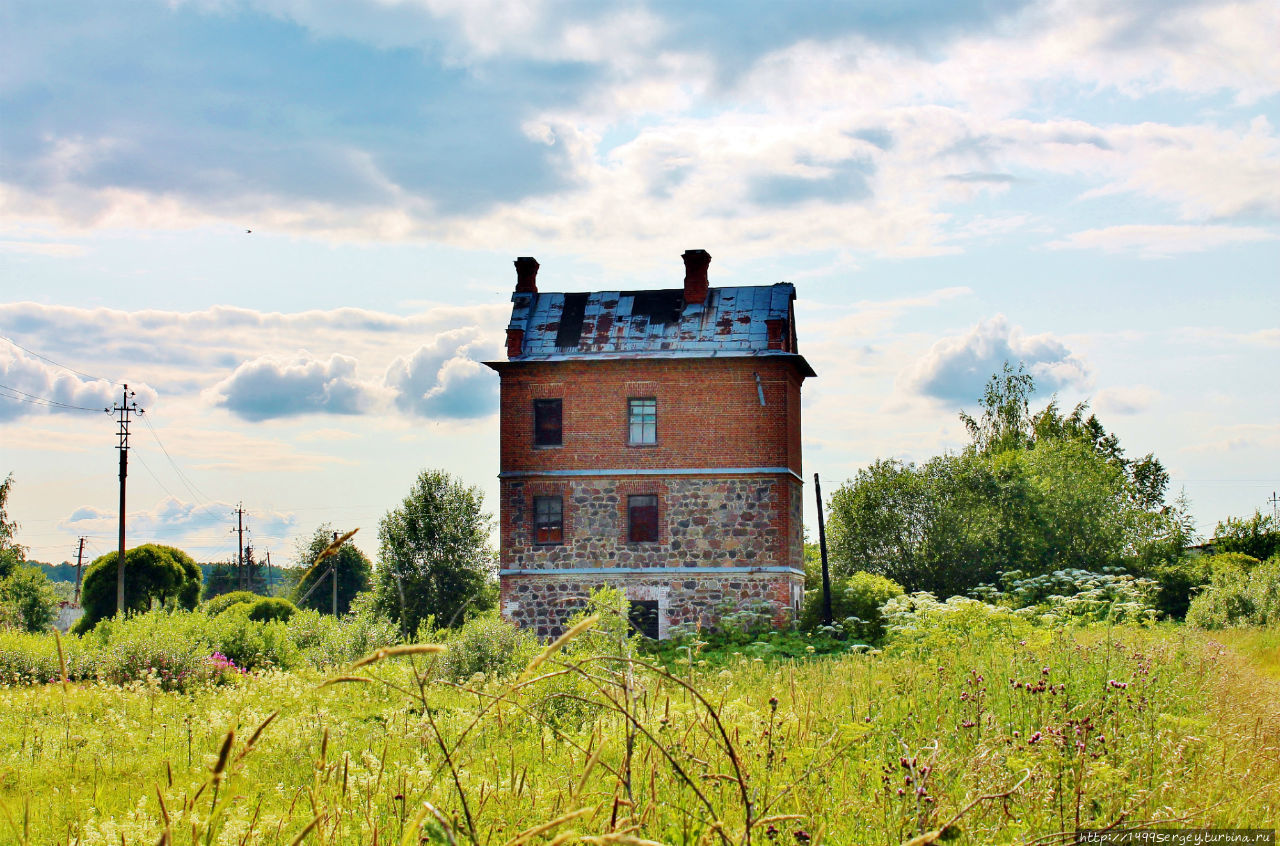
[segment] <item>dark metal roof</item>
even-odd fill
[[[686,304],[683,289],[578,293],[515,293],[509,330],[523,330],[522,352],[512,361],[536,361],[592,358],[764,356],[794,356],[807,376],[813,374],[807,363],[793,351],[769,349],[767,320],[783,320],[792,339],[794,286],[784,282],[777,285],[709,288],[705,303]]]

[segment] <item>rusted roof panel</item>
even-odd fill
[[[637,354],[758,354],[767,351],[767,320],[789,320],[794,288],[788,282],[767,286],[710,288],[705,304],[685,304],[682,289],[646,291],[603,291],[580,295],[558,293],[514,294],[510,328],[524,330],[522,359],[631,356]]]

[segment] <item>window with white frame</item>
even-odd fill
[[[633,445],[649,445],[656,444],[656,408],[657,404],[656,398],[650,397],[630,398],[628,402],[628,442]]]

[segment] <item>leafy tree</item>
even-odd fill
[[[180,549],[158,544],[147,544],[125,551],[125,613],[144,612],[156,603],[192,609],[197,605],[201,584],[201,571],[199,565]],[[117,553],[113,551],[94,560],[84,572],[81,600],[85,613],[76,627],[76,632],[85,632],[93,628],[99,621],[117,614],[116,601]]]
[[[14,480],[11,472],[0,483],[0,578],[6,577],[25,559],[26,549],[15,542],[15,535],[18,525],[15,521],[10,520],[7,513],[7,504]]]
[[[1217,524],[1212,542],[1213,550],[1220,553],[1235,552],[1244,554],[1260,560],[1266,560],[1280,553],[1280,523],[1272,515],[1263,515],[1261,511],[1256,511],[1251,518],[1230,518]]]
[[[60,596],[42,570],[38,567],[16,566],[0,583],[0,605],[4,605],[13,611],[12,616],[27,632],[39,632],[48,630],[56,616]]]
[[[924,563],[926,535],[936,518],[937,503],[925,469],[893,459],[879,460],[858,472],[857,477],[839,488],[832,495],[829,508],[832,516],[828,526],[829,553],[834,569],[845,575],[858,571],[880,573],[913,585],[919,583]]]
[[[401,626],[402,633],[413,633],[430,617],[447,626],[461,626],[469,616],[492,606],[496,599],[493,584],[494,556],[487,543],[492,517],[482,510],[483,496],[479,488],[465,485],[443,471],[425,470],[420,473],[403,502],[384,516],[379,525],[380,563],[376,592],[378,608]]]
[[[299,608],[309,608],[324,613],[333,613],[332,585],[328,580],[331,569],[336,567],[338,590],[338,615],[349,613],[352,601],[357,594],[369,590],[372,584],[372,568],[368,557],[351,543],[344,543],[335,554],[318,561],[319,557],[337,537],[329,522],[317,527],[310,539],[298,543],[295,555],[299,567],[305,569],[293,592],[293,601]],[[311,589],[321,579],[322,584],[314,590]]]
[[[984,390],[981,417],[976,419],[963,411],[959,415],[976,447],[982,452],[993,452],[1025,446],[1033,422],[1029,410],[1029,398],[1034,392],[1034,380],[1020,362],[1015,371],[1006,360],[1001,373],[993,375]]]
[[[1031,577],[1061,569],[1097,571],[1106,566],[1121,566],[1145,575],[1178,559],[1193,534],[1184,502],[1163,503],[1169,475],[1151,454],[1134,462],[1125,458],[1118,441],[1082,403],[1065,415],[1053,401],[1037,414],[1030,414],[1028,398],[1035,388],[1031,375],[1007,365],[987,384],[979,417],[960,414],[973,441],[962,453],[938,456],[920,465],[893,460],[876,461],[832,495],[829,534],[837,575],[865,571],[893,578],[909,591],[927,590],[943,597],[966,592],[984,584],[996,584],[1002,574],[1014,571]]]
[[[203,598],[207,601],[213,598],[231,593],[239,590],[239,580],[236,566],[232,563],[216,563],[209,566],[206,571],[203,587]]]

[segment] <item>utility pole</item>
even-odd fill
[[[74,600],[75,605],[79,605],[80,601],[82,574],[82,562],[84,549],[86,538],[82,535],[79,540],[77,556],[75,593]]]
[[[1273,491],[1273,495],[1268,501],[1273,506],[1273,520],[1280,519],[1280,511],[1278,511],[1278,506],[1280,506],[1280,497],[1277,496],[1277,492]]]
[[[270,552],[268,548],[265,553],[267,573],[266,574],[266,591],[268,596],[273,596],[272,572],[270,560]]]
[[[144,410],[132,398],[137,394],[129,391],[126,383],[123,387],[121,402],[103,410],[109,414],[116,414],[118,426],[119,474],[119,519],[118,542],[116,614],[123,614],[125,605],[125,591],[124,578],[126,535],[126,489],[129,428],[132,413],[143,414]]]
[[[235,512],[238,519],[238,525],[236,531],[238,536],[237,555],[237,572],[239,588],[242,590],[246,589],[246,581],[244,563],[244,544],[243,539],[244,529],[243,520],[244,512],[242,502],[237,505]]]
[[[338,594],[337,571],[338,555],[336,552],[333,557],[333,561],[331,569],[332,589],[332,613],[336,620],[338,615]],[[337,542],[339,534],[336,530],[333,534],[333,544]]]
[[[825,524],[819,477],[818,473],[814,473],[814,477],[819,529],[820,550],[822,569],[823,615],[824,624],[828,626],[832,625],[833,615],[832,610],[830,581],[826,540],[825,533]]]

